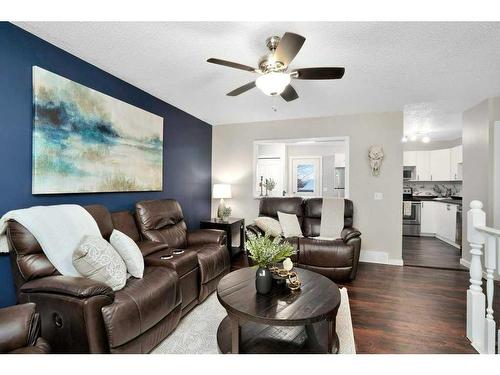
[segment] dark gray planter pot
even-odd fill
[[[256,272],[256,289],[259,294],[266,294],[270,292],[272,287],[272,275],[270,271],[267,267],[259,267]]]

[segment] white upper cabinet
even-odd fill
[[[431,181],[451,181],[450,168],[450,161],[451,153],[450,149],[442,149],[440,150],[434,150],[430,151],[430,177]]]
[[[423,181],[430,181],[431,179],[430,155],[430,151],[416,151],[416,180]]]
[[[404,151],[403,164],[404,167],[416,167],[415,172],[414,179],[418,181],[462,181],[462,165],[463,160],[462,151],[462,145],[460,145],[449,149],[445,149],[425,151]]]
[[[404,152],[403,165],[406,167],[415,167],[417,162],[417,152],[415,151],[406,151]]]
[[[462,180],[462,171],[463,155],[463,151],[462,153],[463,148],[462,145],[458,145],[460,146],[453,147],[451,150],[451,157],[450,170],[451,180]]]

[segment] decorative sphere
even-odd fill
[[[291,271],[293,267],[293,263],[290,258],[286,258],[283,262],[283,268],[287,271]]]

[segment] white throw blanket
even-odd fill
[[[25,209],[11,211],[5,214],[0,220],[0,252],[9,252],[6,236],[7,221],[12,219],[18,222],[29,230],[40,244],[43,251],[49,260],[62,275],[69,276],[81,276],[72,264],[72,256],[74,251],[84,236],[88,235],[97,236],[102,236],[95,220],[84,208],[78,205],[54,205],[52,206],[37,206]]]
[[[322,207],[321,219],[320,232],[320,237],[315,237],[318,239],[322,239],[331,240],[341,238],[341,233],[344,227],[344,216],[345,204],[344,199],[334,198],[323,198]]]

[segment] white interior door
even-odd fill
[[[301,158],[291,158],[290,162],[291,172],[290,174],[291,178],[291,185],[290,190],[293,195],[300,196],[321,196],[322,187],[321,178],[321,157],[305,157]]]

